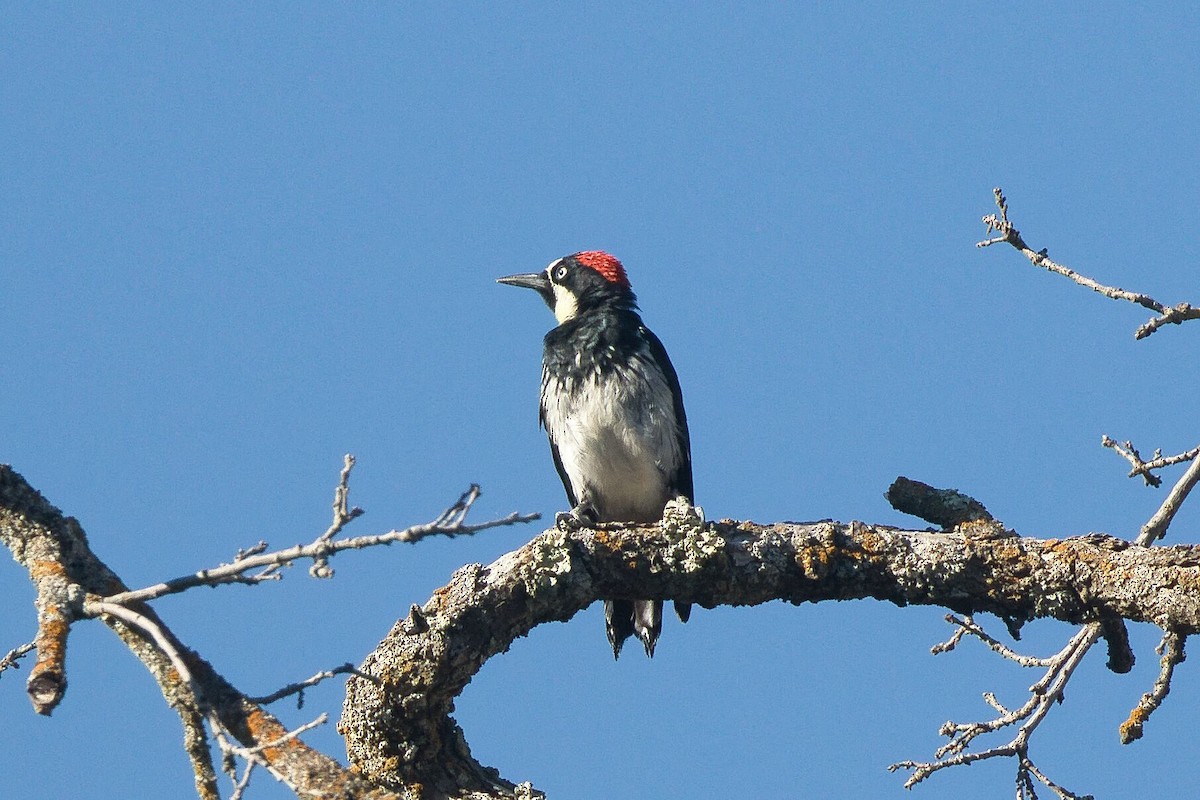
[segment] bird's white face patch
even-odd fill
[[[577,301],[573,294],[561,284],[567,270],[564,259],[560,258],[550,264],[545,271],[550,281],[554,303],[553,311],[557,320],[561,324],[575,317],[578,311]]]

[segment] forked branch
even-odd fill
[[[1045,248],[1036,252],[1024,240],[1019,231],[1009,219],[1007,201],[1001,189],[998,187],[992,190],[999,213],[985,216],[982,220],[986,226],[989,237],[977,243],[977,247],[986,247],[1001,243],[1008,243],[1025,255],[1033,265],[1064,276],[1075,282],[1109,298],[1131,302],[1156,312],[1159,316],[1153,318],[1138,328],[1134,338],[1141,339],[1150,335],[1165,324],[1179,324],[1190,319],[1200,319],[1200,308],[1184,303],[1169,307],[1147,295],[1105,285],[1098,282],[1050,259]]]
[[[234,797],[243,795],[254,765],[264,767],[300,796],[330,796],[395,800],[396,795],[373,785],[302,742],[298,735],[316,723],[289,729],[253,699],[235,689],[206,661],[181,643],[146,600],[198,585],[257,581],[263,570],[301,558],[320,559],[340,550],[422,539],[431,535],[456,535],[527,520],[530,516],[516,515],[479,524],[466,523],[466,515],[479,493],[475,486],[430,523],[380,535],[341,540],[334,539],[347,522],[362,513],[346,506],[346,483],[353,460],[348,457],[335,498],[335,522],[311,545],[268,554],[262,544],[241,553],[230,565],[133,593],[93,554],[78,522],[62,515],[12,469],[0,464],[0,538],[30,575],[37,590],[41,630],[34,644],[40,654],[33,673],[44,683],[61,662],[70,625],[81,619],[98,618],[114,630],[153,675],[168,703],[179,713],[184,732],[185,750],[192,762],[198,796],[205,800],[219,799],[206,722],[223,753],[223,765],[234,780]],[[46,714],[60,700],[66,685],[65,673],[58,672],[49,706],[32,683],[29,690],[36,709]],[[320,675],[263,699],[270,700],[296,692],[324,677]],[[232,762],[237,758],[249,759],[245,770],[238,776]],[[5,658],[12,664],[20,655],[20,647]],[[353,670],[344,667],[330,672],[339,674]]]
[[[1186,659],[1184,648],[1186,637],[1174,631],[1167,631],[1156,650],[1160,657],[1160,673],[1151,691],[1143,695],[1139,702],[1119,729],[1122,744],[1129,744],[1142,737],[1144,725],[1151,715],[1161,704],[1170,690],[1170,684],[1175,667]]]
[[[3,658],[0,658],[0,674],[9,669],[19,669],[19,660],[35,648],[34,642],[30,642],[11,649]]]
[[[1174,627],[1186,608],[1200,626],[1200,595],[1189,597],[1200,573],[1200,547],[1140,548],[1104,535],[1043,541],[1013,536],[991,523],[972,522],[952,532],[905,531],[859,523],[706,523],[671,505],[662,526],[547,532],[487,566],[467,565],[417,610],[420,624],[401,619],[360,669],[377,682],[350,678],[340,727],[357,770],[396,791],[418,782],[436,797],[514,797],[517,788],[474,760],[451,714],[456,697],[488,659],[541,623],[568,619],[600,598],[627,596],[675,599],[704,606],[756,604],[781,599],[794,604],[870,597],[903,605],[929,604],[1020,621],[1047,616],[1088,625],[1067,650],[1035,665],[1048,664],[1026,713],[1013,724],[1023,729],[1003,754],[1022,756],[1021,766],[1037,779],[1027,752],[1028,740],[1086,651],[1102,635],[1098,620],[1107,614]],[[1171,573],[1155,574],[1155,563]]]
[[[299,560],[310,559],[314,562],[310,572],[314,577],[325,578],[332,577],[334,571],[328,565],[328,559],[339,552],[398,543],[415,543],[430,536],[451,537],[470,534],[498,527],[530,522],[540,518],[540,514],[522,514],[514,512],[504,517],[479,523],[468,523],[465,518],[480,495],[480,487],[474,484],[432,521],[400,530],[392,530],[382,534],[359,536],[340,540],[334,538],[351,521],[364,513],[360,508],[347,508],[349,473],[355,462],[353,456],[347,454],[338,486],[335,490],[334,519],[330,527],[311,543],[268,552],[263,542],[239,554],[232,562],[133,591],[122,592],[106,598],[107,602],[118,603],[142,602],[201,586],[213,586],[232,583],[255,583],[265,580],[278,579],[278,569]]]
[[[911,788],[940,770],[995,758],[1015,757],[1017,761],[1016,781],[1019,797],[1037,797],[1033,782],[1035,778],[1064,800],[1082,800],[1079,796],[1056,784],[1035,766],[1029,756],[1030,739],[1053,706],[1061,701],[1066,684],[1089,649],[1101,637],[1100,623],[1092,623],[1083,627],[1060,652],[1048,658],[1037,658],[1016,653],[987,634],[969,618],[962,620],[949,616],[948,620],[959,627],[950,641],[932,648],[935,654],[948,651],[966,634],[974,635],[1005,658],[1026,667],[1046,667],[1044,675],[1030,687],[1030,697],[1021,707],[1011,710],[999,702],[993,693],[985,691],[983,698],[999,715],[987,721],[964,723],[947,722],[939,731],[950,740],[935,752],[933,762],[903,761],[890,765],[889,770],[910,770],[911,774],[904,787]],[[977,737],[997,732],[1017,725],[1015,734],[1008,742],[979,751],[967,750]]]
[[[951,740],[936,752],[933,762],[903,761],[890,768],[913,771],[905,785],[911,787],[939,770],[997,757],[1017,758],[1017,798],[1036,798],[1035,779],[1064,799],[1078,797],[1047,778],[1028,757],[1029,738],[1055,703],[1080,660],[1102,635],[1109,643],[1109,668],[1116,672],[1129,672],[1134,660],[1124,621],[1109,609],[1102,609],[1094,620],[1085,625],[1057,655],[1044,659],[1020,655],[983,631],[971,618],[947,617],[957,628],[949,640],[933,647],[934,654],[950,651],[967,635],[978,638],[1003,657],[1027,667],[1046,667],[1046,674],[1030,688],[1030,699],[1019,708],[1010,711],[989,692],[983,697],[1000,715],[986,722],[947,723],[940,732]],[[988,234],[997,234],[977,243],[978,248],[1006,242],[1022,252],[1034,265],[1066,277],[1105,296],[1138,304],[1159,314],[1136,331],[1136,338],[1144,338],[1165,324],[1200,318],[1200,310],[1185,303],[1170,308],[1151,297],[1102,284],[1050,259],[1045,249],[1034,252],[1008,217],[1007,201],[999,187],[993,191],[998,212],[983,218]],[[1145,460],[1131,442],[1118,443],[1105,435],[1101,442],[1131,463],[1130,477],[1141,475],[1148,486],[1159,486],[1163,480],[1153,471],[1191,460],[1192,464],[1135,539],[1134,546],[1148,547],[1164,536],[1175,515],[1200,478],[1200,448],[1165,459],[1158,450],[1150,460]],[[1151,692],[1147,693],[1121,728],[1122,741],[1127,743],[1141,736],[1143,724],[1167,695],[1174,666],[1183,660],[1183,634],[1164,625],[1167,631],[1160,649],[1162,655],[1160,676]],[[975,738],[1016,725],[1016,733],[1009,742],[980,752],[967,750]]]
[[[1113,450],[1127,460],[1132,465],[1128,477],[1142,476],[1147,486],[1160,487],[1163,480],[1153,472],[1177,464],[1195,460],[1200,456],[1200,446],[1172,456],[1162,456],[1160,449],[1156,449],[1154,454],[1149,461],[1144,460],[1136,447],[1130,441],[1118,442],[1105,435],[1102,439],[1102,445]]]

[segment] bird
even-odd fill
[[[609,522],[651,523],[662,519],[666,502],[682,497],[690,506],[694,500],[690,440],[681,387],[674,367],[660,339],[643,323],[630,281],[621,262],[605,251],[581,251],[552,261],[543,271],[499,277],[498,283],[536,290],[550,308],[559,324],[544,336],[539,420],[548,437],[552,458],[572,509],[559,520],[576,526]],[[652,658],[662,625],[662,600],[606,599],[605,604],[606,633],[616,659],[629,636],[636,635]],[[675,611],[684,623],[690,615],[690,604],[675,601]]]

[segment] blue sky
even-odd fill
[[[473,480],[484,486],[476,517],[563,509],[566,504],[535,417],[541,336],[554,322],[538,299],[492,282],[581,249],[609,249],[625,262],[648,322],[666,343],[682,380],[692,432],[697,499],[711,518],[860,520],[910,526],[881,496],[897,474],[967,491],[1022,534],[1045,537],[1103,531],[1131,538],[1164,495],[1125,478],[1125,463],[1098,445],[1102,434],[1171,452],[1196,446],[1196,327],[1169,328],[1140,343],[1131,334],[1148,315],[1035,270],[1010,249],[975,250],[997,184],[1031,245],[1091,276],[1170,302],[1200,302],[1194,250],[1200,115],[1199,18],[1192,7],[1040,4],[542,5],[464,6],[5,3],[0,21],[0,356],[0,456],[85,527],[96,552],[134,587],[215,564],[261,538],[284,547],[323,531],[342,453],[358,456],[351,500],[368,510],[351,531],[378,532],[431,518]],[[983,690],[1018,705],[1035,677],[971,644],[934,659],[927,648],[949,634],[940,610],[851,603],[700,611],[685,628],[669,619],[654,660],[610,657],[598,608],[539,630],[487,665],[460,700],[457,715],[479,760],[562,798],[902,797],[889,762],[932,755],[942,721],[984,719]],[[491,561],[541,530],[533,526],[336,558],[332,582],[293,569],[281,584],[190,593],[158,604],[168,623],[244,691],[258,694],[367,653],[413,602],[423,602],[462,563]],[[34,716],[23,693],[24,671],[0,678],[0,793],[34,798],[190,795],[178,724],[137,662],[98,624],[80,624],[70,642],[68,695],[50,720]],[[1189,793],[1200,778],[1193,718],[1200,685],[1189,662],[1140,743],[1121,748],[1115,729],[1157,673],[1156,630],[1136,626],[1137,669],[1115,677],[1093,652],[1033,744],[1033,758],[1059,783],[1103,797]],[[1012,795],[1012,764],[995,762],[940,774],[914,791],[922,798]],[[20,568],[0,562],[0,652],[33,637],[32,589]],[[294,725],[340,709],[341,685],[333,681],[281,716]],[[1070,637],[1067,625],[1030,625],[1024,646],[1045,655]],[[1171,540],[1195,542],[1200,503],[1179,516]],[[332,724],[306,738],[342,758]],[[261,775],[252,797],[289,796]]]

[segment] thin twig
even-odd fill
[[[337,667],[320,672],[303,681],[297,682],[284,687],[268,695],[259,697],[247,697],[248,700],[260,705],[268,705],[293,694],[300,694],[299,707],[303,706],[303,691],[339,674],[352,674],[368,680],[377,680],[370,676],[362,673],[351,663],[347,662]]]
[[[328,529],[315,540],[314,544],[330,542],[350,522],[364,513],[363,509],[356,507],[351,508],[348,504],[349,488],[348,483],[351,471],[356,462],[354,455],[346,454],[335,492],[332,506],[333,512],[332,522]],[[318,578],[329,578],[333,576],[333,569],[328,566],[328,555],[319,555],[314,559],[309,571],[312,576]]]
[[[1156,450],[1154,456],[1148,461],[1144,460],[1136,447],[1129,440],[1119,443],[1104,434],[1101,442],[1103,446],[1112,449],[1128,461],[1132,468],[1128,477],[1141,475],[1147,485],[1157,487],[1161,485],[1162,481],[1153,471],[1196,459],[1200,454],[1200,446],[1179,454],[1163,457],[1160,450]]]
[[[264,754],[266,750],[277,747],[296,738],[301,734],[326,723],[329,715],[323,713],[313,720],[285,733],[275,739],[248,747],[235,744],[214,711],[210,710],[208,716],[209,722],[222,755],[223,770],[238,784],[249,781],[248,770],[239,781],[237,776],[236,759],[241,758],[248,766],[259,765],[290,787],[295,789],[294,782],[274,767]]]
[[[1031,666],[1047,665],[1047,673],[1030,688],[1031,697],[1023,706],[1015,710],[1008,710],[990,692],[984,695],[985,701],[1001,715],[989,721],[966,723],[947,722],[939,731],[951,740],[936,751],[933,762],[902,761],[890,766],[889,770],[905,769],[913,771],[904,787],[910,788],[936,772],[946,768],[998,757],[1018,757],[1018,786],[1025,786],[1025,796],[1034,796],[1031,783],[1021,777],[1021,770],[1028,771],[1065,799],[1074,796],[1051,782],[1035,769],[1029,770],[1028,749],[1029,739],[1055,703],[1059,702],[1066,684],[1088,650],[1100,637],[1101,625],[1092,622],[1077,632],[1064,649],[1048,659],[1035,659],[1013,653],[1001,645],[997,651],[1014,661]],[[991,733],[1021,723],[1012,739],[1007,743],[982,751],[968,751],[967,747],[981,734]],[[978,636],[975,623],[948,617],[959,629]],[[986,642],[992,638],[985,634],[979,637]]]
[[[1169,307],[1147,295],[1101,284],[1096,281],[1050,259],[1045,249],[1035,251],[1025,243],[1020,233],[1008,218],[1007,199],[998,186],[992,191],[1000,214],[992,214],[982,218],[989,234],[994,232],[998,234],[977,243],[977,247],[986,247],[1000,243],[1008,243],[1020,251],[1036,266],[1058,274],[1109,298],[1131,302],[1156,312],[1160,316],[1152,319],[1137,329],[1134,337],[1141,340],[1166,324],[1178,324],[1190,319],[1200,319],[1200,309],[1185,303]]]
[[[1142,465],[1142,469],[1147,470],[1152,470],[1159,469],[1180,463],[1193,460],[1200,456],[1200,446],[1187,451],[1173,456],[1164,457],[1160,455],[1160,451],[1156,451],[1154,458],[1150,461]]]
[[[241,800],[249,784],[254,769],[256,765],[254,761],[248,761],[242,776],[239,780],[235,781],[234,790],[230,797],[230,800]]]
[[[19,660],[28,653],[34,649],[35,645],[32,641],[12,649],[2,658],[0,658],[0,673],[3,673],[8,668],[19,669]]]
[[[1047,667],[1052,665],[1052,659],[1021,655],[1012,650],[988,634],[968,615],[961,619],[952,614],[948,614],[945,618],[947,622],[956,625],[958,629],[952,639],[930,649],[934,655],[951,650],[963,634],[968,633],[984,642],[993,650],[1005,658],[1013,661],[1024,667]]]
[[[966,632],[965,626],[958,626],[949,639],[943,642],[933,645],[930,650],[931,654],[937,655],[952,651],[956,648]],[[949,622],[956,622],[952,615],[946,615],[945,619]]]
[[[465,517],[480,493],[478,485],[473,485],[459,499],[431,522],[377,535],[368,535],[333,541],[326,538],[328,530],[308,545],[298,545],[281,550],[249,556],[233,562],[144,588],[120,593],[106,598],[109,603],[126,603],[149,600],[185,591],[198,586],[210,586],[247,581],[245,573],[262,568],[275,569],[301,559],[312,559],[316,562],[342,551],[398,543],[414,543],[430,536],[458,536],[498,527],[530,522],[540,518],[540,514],[522,514],[514,512],[504,517],[473,524],[465,523]]]
[[[1104,447],[1109,448],[1127,460],[1132,468],[1128,476],[1132,478],[1140,474],[1147,486],[1156,487],[1161,486],[1162,479],[1150,471],[1137,448],[1129,440],[1119,443],[1108,436],[1103,434],[1101,443]]]
[[[1060,800],[1095,800],[1091,795],[1077,795],[1051,781],[1026,755],[1020,758],[1018,774],[1032,775],[1057,794]],[[1038,800],[1030,781],[1027,794],[1032,800]]]
[[[85,601],[84,612],[94,616],[109,615],[140,631],[151,639],[169,660],[191,692],[199,707],[204,704],[203,693],[186,662],[172,638],[153,620],[124,605],[105,600]]]
[[[1165,537],[1168,528],[1182,504],[1192,490],[1200,480],[1200,457],[1191,462],[1190,466],[1172,488],[1158,510],[1142,528],[1139,536],[1135,539],[1135,543],[1148,546],[1157,540]]]
[[[273,740],[259,744],[249,748],[241,747],[236,748],[237,753],[244,756],[251,755],[259,755],[268,749],[277,747],[286,742],[296,738],[303,733],[325,724],[328,720],[328,713],[322,713],[315,719],[296,728]]]
[[[1174,631],[1166,631],[1156,651],[1161,654],[1159,675],[1154,684],[1151,692],[1144,694],[1127,719],[1119,728],[1121,744],[1129,744],[1142,737],[1144,724],[1163,701],[1170,691],[1170,684],[1175,666],[1187,659],[1184,648],[1186,637]]]

